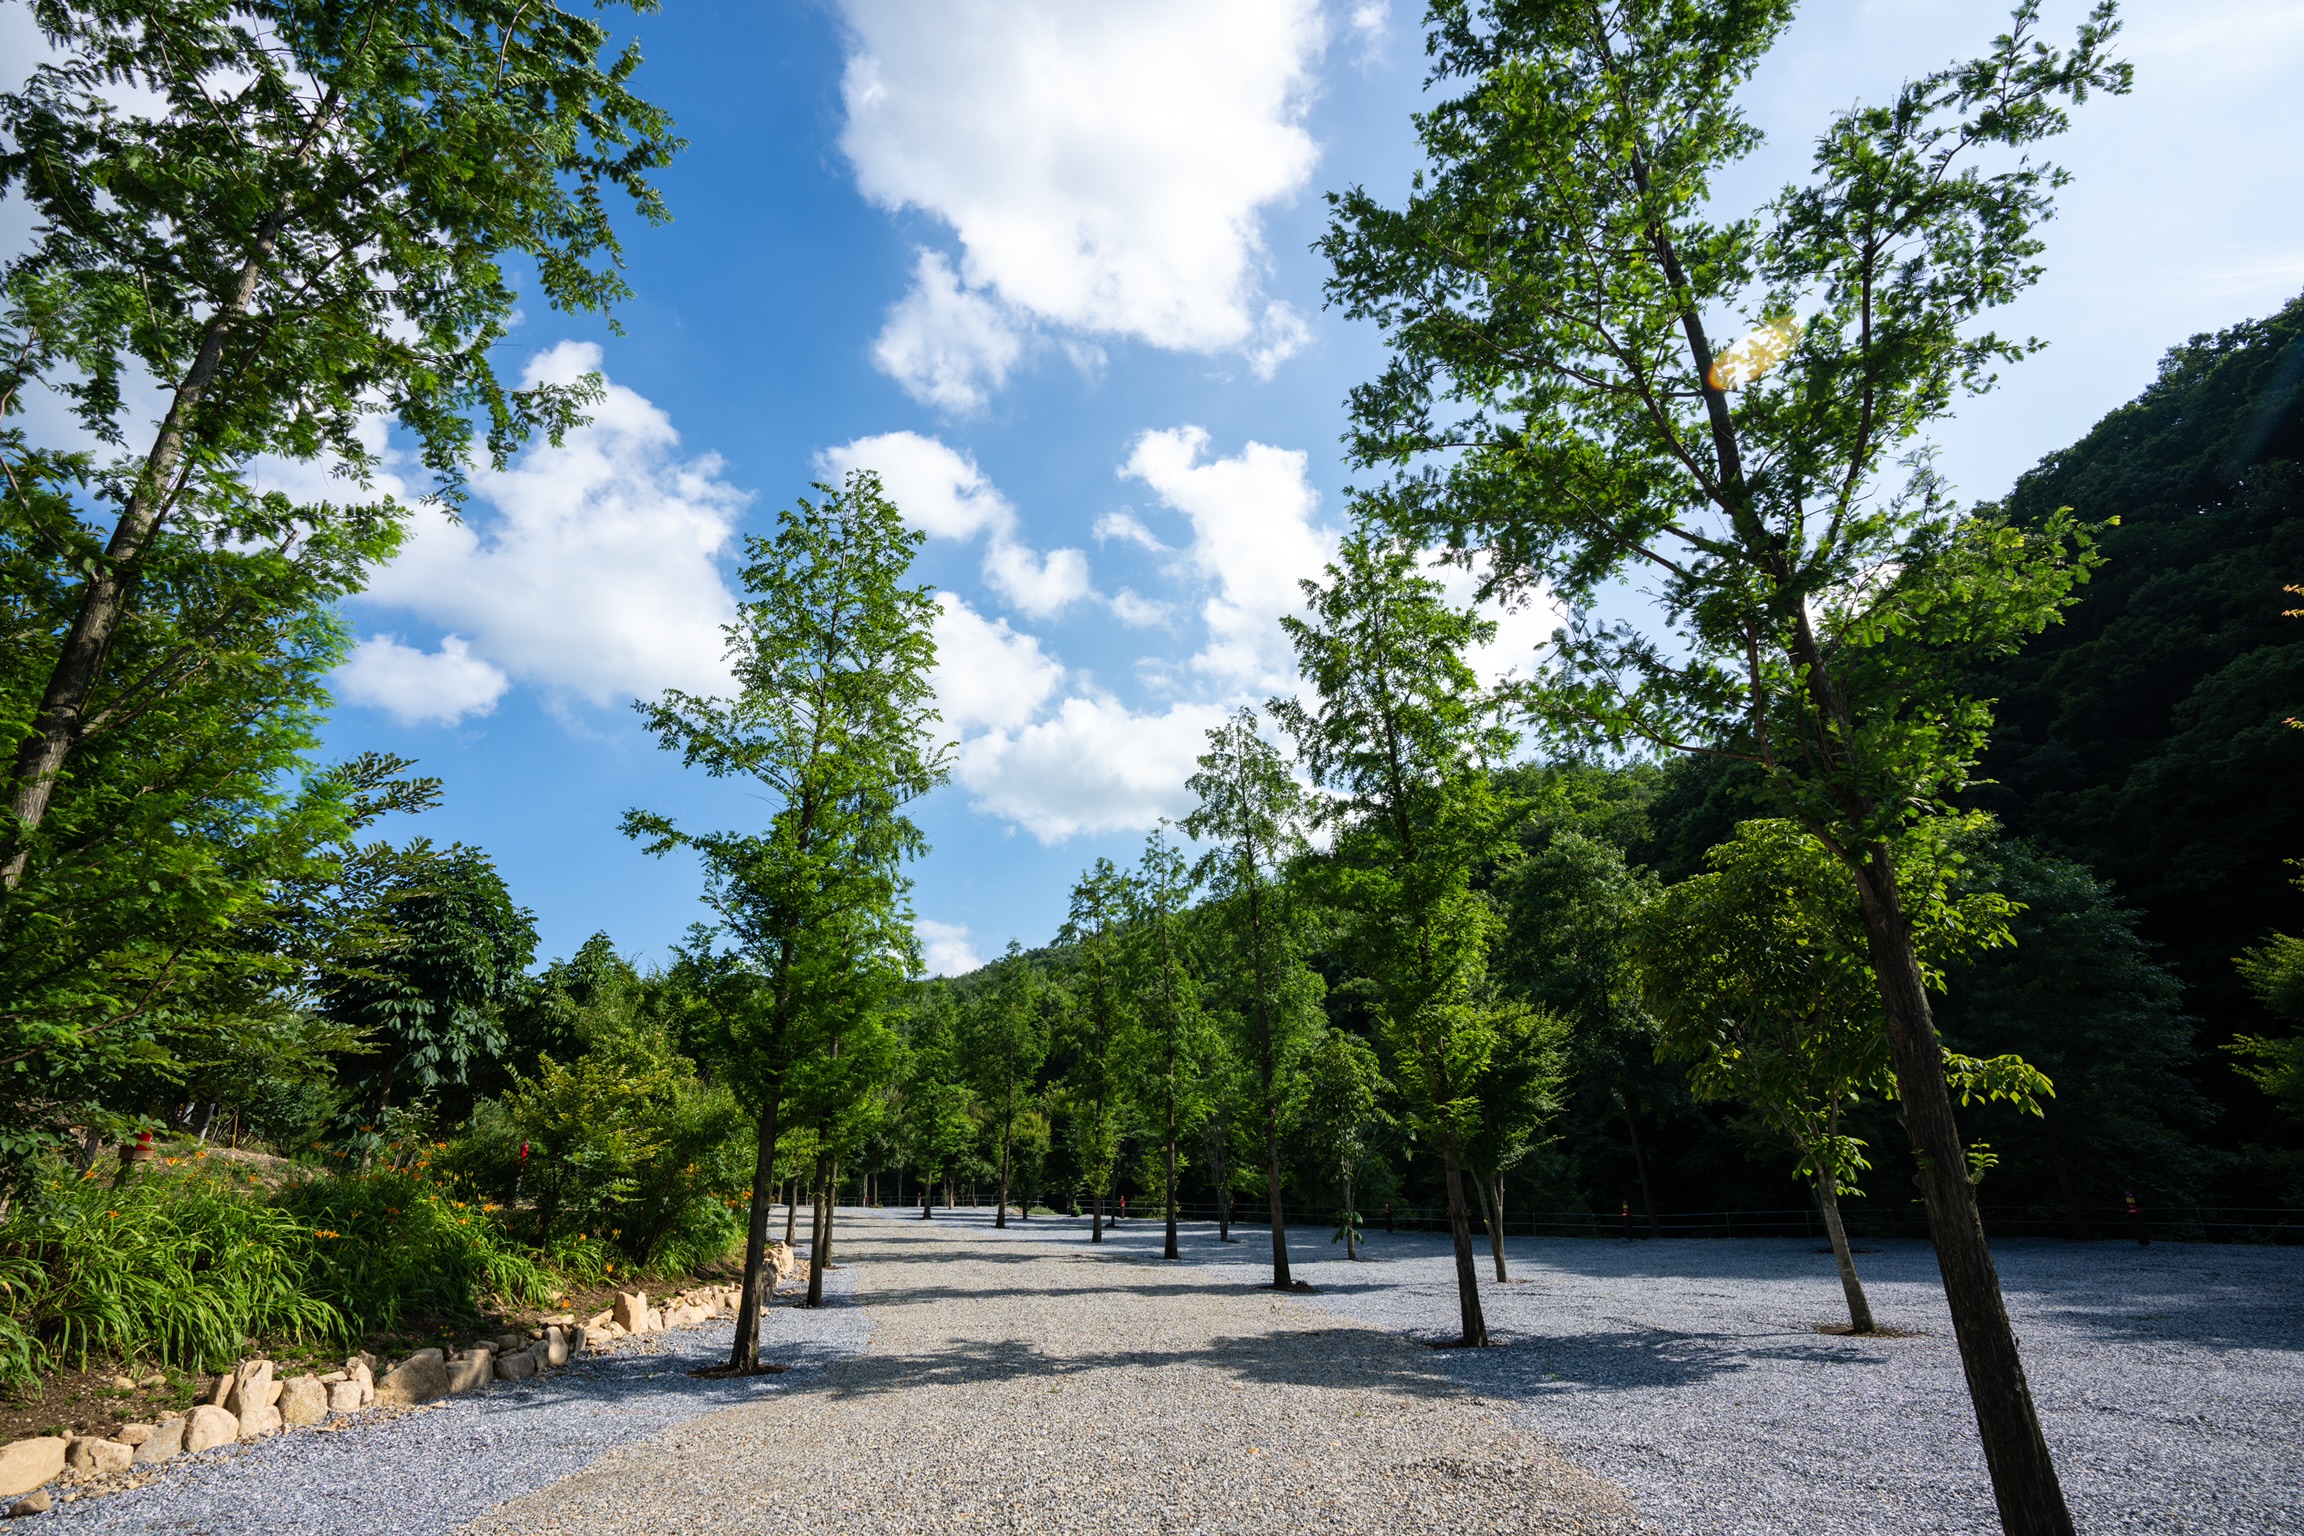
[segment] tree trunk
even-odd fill
[[[1819,1170],[1815,1177],[1816,1192],[1849,1309],[1852,1333],[1869,1334],[1876,1331],[1875,1323],[1852,1256],[1838,1203],[1836,1177],[1819,1161]]]
[[[1266,1177],[1272,1248],[1273,1289],[1291,1289],[1292,1283],[1279,1155],[1276,1117],[1268,1114],[1266,1122]]]
[[[1620,1103],[1626,1123],[1638,1179],[1642,1192],[1646,1218],[1652,1238],[1661,1238],[1660,1226],[1646,1162],[1635,1119],[1630,1109],[1628,1098],[1620,1096]]]
[[[841,1175],[839,1166],[835,1160],[829,1166],[823,1245],[824,1267],[828,1270],[836,1266],[835,1245],[837,1209]]]
[[[1002,1141],[999,1174],[999,1202],[994,1223],[995,1229],[1006,1229],[1010,1186],[1011,1131],[1004,1126]]]
[[[1486,1213],[1489,1225],[1492,1253],[1497,1281],[1502,1283],[1508,1280],[1504,1238],[1503,1176],[1500,1172],[1490,1176],[1488,1186],[1492,1192]]]
[[[780,1101],[778,1086],[771,1083],[760,1118],[748,1224],[745,1266],[739,1300],[733,1347],[729,1363],[731,1369],[750,1373],[759,1366],[759,1321],[763,1303],[762,1290],[768,1223],[774,1195],[773,1179]]]
[[[17,749],[9,786],[7,836],[0,844],[0,888],[13,893],[20,885],[30,859],[32,835],[43,821],[66,763],[88,727],[87,706],[144,561],[164,521],[187,446],[191,420],[216,379],[228,339],[247,311],[264,267],[274,253],[288,214],[284,210],[265,220],[237,276],[233,291],[209,321],[190,367],[171,392],[171,402],[100,560],[89,568],[80,604],[48,677],[32,728]]]
[[[1916,1181],[1922,1193],[2005,1536],[2072,1536],[2073,1524],[2038,1418],[1981,1220],[1943,1066],[1943,1056],[1888,851],[1874,843],[1857,880],[1871,960],[1882,996],[1901,1104],[1901,1117],[1919,1165]]]
[[[813,1309],[821,1304],[823,1280],[828,1258],[831,1219],[828,1181],[821,1172],[815,1182],[808,1283],[805,1305]]]
[[[1103,1242],[1104,1224],[1103,1195],[1099,1192],[1091,1192],[1091,1210],[1092,1220],[1091,1243]]]
[[[1171,1093],[1168,1104],[1168,1131],[1165,1155],[1165,1237],[1163,1258],[1173,1260],[1180,1258],[1176,1192],[1177,1174],[1177,1158],[1174,1099]]]
[[[795,1247],[797,1239],[797,1197],[800,1190],[800,1183],[797,1173],[783,1186],[787,1211],[787,1223],[784,1241],[787,1247]]]
[[[1488,1338],[1479,1294],[1468,1211],[1463,1190],[1463,1168],[1459,1149],[1452,1133],[1443,1136],[1445,1183],[1458,1283],[1463,1347],[1487,1347]]]
[[[1347,1261],[1358,1260],[1356,1214],[1353,1197],[1353,1183],[1349,1162],[1340,1165],[1340,1179],[1344,1203],[1343,1222]]]

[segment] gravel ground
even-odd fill
[[[147,1536],[209,1536],[213,1533],[355,1533],[359,1536],[433,1536],[456,1528],[495,1505],[576,1473],[611,1450],[730,1406],[807,1391],[826,1363],[864,1349],[871,1324],[847,1299],[852,1270],[830,1274],[827,1289],[839,1304],[813,1311],[778,1306],[762,1333],[764,1358],[797,1367],[786,1376],[698,1382],[686,1370],[727,1359],[733,1326],[725,1321],[665,1336],[524,1384],[506,1384],[337,1433],[291,1432],[242,1449],[213,1452],[169,1464],[162,1478],[141,1488],[57,1507],[33,1529],[57,1524],[76,1532],[119,1532]]]
[[[1161,1263],[1132,1244],[1040,1243],[1059,1222],[993,1235],[982,1213],[918,1220],[858,1213],[846,1219],[842,1255],[874,1326],[869,1352],[831,1365],[771,1399],[727,1409],[604,1457],[587,1471],[487,1512],[469,1530],[527,1536],[606,1532],[940,1533],[945,1532],[1400,1532],[1629,1535],[1639,1529],[1622,1490],[1564,1461],[1545,1440],[1512,1423],[1509,1406],[1468,1389],[1443,1353],[1252,1287],[1251,1277]]]
[[[1502,1349],[1436,1354],[1441,1369],[1471,1392],[1517,1403],[1519,1417],[1591,1470],[1632,1489],[1640,1512],[1672,1536],[1994,1533],[1999,1530],[1932,1253],[1922,1242],[1866,1243],[1858,1259],[1878,1319],[1919,1337],[1863,1340],[1817,1334],[1815,1325],[1847,1321],[1830,1253],[1821,1242],[1763,1240],[1595,1241],[1515,1239],[1507,1245],[1513,1283],[1493,1286],[1484,1239],[1479,1252],[1487,1319]],[[2110,1242],[2080,1245],[2041,1241],[2000,1244],[1998,1262],[2044,1421],[2080,1531],[2246,1536],[2304,1530],[2304,1249]],[[1344,1264],[1322,1230],[1297,1242],[1295,1274],[1319,1287],[1306,1308],[1432,1340],[1454,1335],[1457,1306],[1445,1235],[1375,1236],[1370,1263]],[[1269,1266],[1269,1236],[1257,1228],[1226,1249],[1199,1225],[1186,1228],[1186,1256],[1203,1266]],[[1123,1245],[1156,1254],[1157,1224],[1130,1221]]]

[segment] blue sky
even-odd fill
[[[403,828],[488,849],[558,955],[602,928],[635,958],[656,961],[700,913],[692,867],[646,859],[614,829],[627,806],[659,808],[700,826],[756,824],[765,808],[741,789],[685,774],[640,733],[629,701],[669,686],[714,687],[738,543],[828,472],[870,464],[930,537],[920,572],[945,594],[943,699],[958,744],[956,781],[920,808],[934,851],[917,868],[916,906],[935,970],[1051,937],[1075,875],[1099,854],[1130,859],[1155,818],[1185,809],[1182,782],[1207,722],[1288,685],[1276,620],[1342,520],[1341,397],[1379,361],[1374,337],[1320,308],[1322,191],[1358,182],[1395,194],[1410,171],[1422,44],[1410,6],[1307,0],[1176,0],[1125,6],[1035,0],[676,1],[643,22],[643,92],[670,108],[692,147],[662,179],[674,222],[630,231],[625,333],[535,308],[505,358],[513,371],[605,371],[613,392],[591,429],[481,481],[462,528],[431,518],[352,614],[364,646],[341,677],[331,750],[398,750],[446,781],[446,806]],[[2074,170],[2039,288],[2002,322],[2053,344],[1940,433],[1944,467],[1965,497],[1984,498],[2147,383],[2168,344],[2270,310],[2304,286],[2304,181],[2289,98],[2304,58],[2304,7],[2254,0],[2130,6],[2135,95],[2088,105],[2056,156]],[[1991,3],[1815,4],[1746,93],[1770,144],[1722,193],[1748,205],[1805,167],[1808,140],[1832,111],[1985,43],[2006,17]],[[1524,661],[1544,625],[1512,625],[1490,667]],[[2064,35],[2083,7],[2051,0],[2048,23]]]

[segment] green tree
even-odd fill
[[[1122,886],[1127,922],[1123,954],[1132,1005],[1125,1057],[1131,1080],[1131,1097],[1152,1122],[1156,1133],[1164,1216],[1164,1258],[1180,1258],[1177,1205],[1182,1143],[1194,1133],[1205,1110],[1205,1081],[1212,1044],[1186,918],[1195,883],[1181,851],[1170,843],[1163,827],[1150,833],[1136,871]]]
[[[1638,973],[1628,944],[1633,919],[1654,893],[1654,876],[1630,866],[1619,847],[1571,827],[1553,831],[1499,877],[1499,891],[1507,922],[1498,967],[1510,989],[1569,1020],[1568,1077],[1594,1126],[1619,1120],[1628,1143],[1651,1232],[1659,1231],[1653,1186],[1639,1128],[1640,1112],[1673,1091],[1660,1077],[1653,1059],[1654,1022],[1641,1005]]]
[[[1398,471],[1371,501],[1393,529],[1488,557],[1493,587],[1522,593],[1543,582],[1571,611],[1538,711],[1563,732],[1620,746],[1737,752],[1761,767],[1778,802],[1856,878],[1904,1111],[2003,1524],[2017,1536],[2060,1536],[2071,1529],[1976,1208],[1892,846],[1906,822],[1944,807],[1962,788],[1991,719],[1971,672],[2053,621],[2093,557],[2068,513],[2022,529],[1991,515],[1955,516],[1924,463],[1901,491],[1885,483],[1958,394],[1988,389],[1994,367],[2031,349],[1977,324],[2029,286],[2059,172],[2029,152],[2068,126],[2066,103],[2129,86],[2129,68],[2108,58],[2112,5],[2094,10],[2069,52],[2037,41],[2031,0],[1983,58],[1911,77],[1888,104],[1843,110],[1818,137],[1811,175],[1749,218],[1717,219],[1714,179],[1758,142],[1733,98],[1790,18],[1790,0],[1591,6],[1566,0],[1441,0],[1428,34],[1435,86],[1458,88],[1416,119],[1428,163],[1401,209],[1355,189],[1337,197],[1327,238],[1333,301],[1384,328],[1394,354],[1382,377],[1353,391],[1352,458]],[[1599,615],[1600,591],[1635,566],[1661,584],[1657,624]],[[1734,315],[1752,329],[1730,346],[1716,329]]]
[[[1505,1177],[1534,1149],[1546,1125],[1560,1112],[1569,1028],[1558,1014],[1523,1003],[1498,999],[1487,1004],[1487,1023],[1495,1038],[1485,1065],[1472,1085],[1473,1112],[1463,1151],[1490,1240],[1492,1261],[1499,1284],[1509,1279],[1504,1243]]]
[[[1499,1004],[1488,981],[1488,960],[1500,923],[1494,908],[1472,879],[1509,848],[1508,818],[1489,767],[1509,754],[1512,743],[1462,653],[1494,637],[1494,625],[1448,606],[1439,583],[1421,573],[1413,546],[1362,530],[1349,534],[1325,584],[1305,582],[1311,617],[1283,619],[1317,706],[1277,699],[1271,705],[1316,781],[1331,792],[1320,813],[1334,832],[1333,852],[1320,869],[1328,900],[1342,913],[1344,946],[1381,1031],[1415,1126],[1440,1144],[1456,1261],[1463,1344],[1486,1345],[1463,1178],[1465,1146],[1477,1125],[1477,1086],[1497,1043]]]
[[[1334,1239],[1345,1243],[1347,1260],[1358,1260],[1363,1222],[1355,1201],[1355,1183],[1367,1157],[1370,1136],[1391,1118],[1382,1108],[1382,1096],[1389,1090],[1375,1053],[1365,1042],[1341,1029],[1329,1029],[1308,1049],[1292,1119],[1337,1170],[1340,1196],[1339,1227]]]
[[[468,1106],[468,1085],[507,1053],[501,1012],[523,989],[537,940],[532,912],[517,906],[491,861],[478,849],[456,843],[436,853],[421,845],[378,899],[377,922],[364,951],[326,985],[323,1010],[364,1037],[370,1052],[346,1058],[340,1074],[374,1118],[395,1105],[428,1105],[458,1116]]]
[[[1209,751],[1198,758],[1199,771],[1187,783],[1200,803],[1183,824],[1188,834],[1211,845],[1196,872],[1212,895],[1212,914],[1225,947],[1226,1013],[1236,1023],[1241,1055],[1251,1068],[1251,1108],[1261,1133],[1272,1248],[1273,1288],[1286,1290],[1291,1284],[1280,1154],[1282,1123],[1295,1094],[1299,1056],[1320,1019],[1322,983],[1301,957],[1296,894],[1285,877],[1286,866],[1305,851],[1304,831],[1309,815],[1303,793],[1281,753],[1258,733],[1255,712],[1243,707],[1223,725],[1207,731]]]
[[[976,1132],[972,1100],[961,1064],[958,1010],[949,986],[931,984],[909,1016],[909,1055],[903,1102],[904,1144],[909,1159],[923,1176],[922,1219],[932,1219],[936,1187],[968,1162]]]
[[[1070,990],[1066,1032],[1072,1059],[1067,1086],[1070,1108],[1068,1132],[1072,1152],[1091,1200],[1091,1243],[1103,1241],[1105,1200],[1110,1197],[1128,1108],[1121,1044],[1130,1019],[1121,951],[1127,914],[1127,880],[1108,859],[1099,858],[1074,886],[1060,940],[1077,952],[1079,972]]]
[[[423,461],[451,497],[461,484],[478,415],[499,464],[537,427],[557,435],[598,384],[505,389],[491,362],[519,303],[505,261],[532,262],[542,297],[562,309],[600,309],[624,294],[608,196],[621,191],[651,221],[664,216],[648,178],[676,149],[665,115],[629,92],[637,48],[603,63],[607,26],[553,4],[506,0],[315,5],[303,0],[37,0],[30,13],[54,55],[0,101],[0,192],[23,202],[35,221],[27,244],[0,276],[0,439],[11,525],[53,553],[49,600],[68,616],[19,667],[31,708],[11,709],[0,889],[15,891],[43,856],[42,832],[72,759],[95,739],[192,690],[280,625],[320,610],[391,547],[389,502],[342,507],[250,492],[242,471],[260,454],[336,465],[363,488],[379,457],[363,426],[380,409],[417,436]],[[6,419],[43,389],[61,398],[98,451],[34,442]],[[140,612],[188,618],[157,652],[122,634]],[[145,374],[170,402],[146,436],[123,383]],[[184,607],[137,593],[146,579],[176,588]]]
[[[784,513],[773,539],[747,539],[746,602],[727,636],[738,696],[729,701],[672,691],[640,708],[661,745],[712,776],[750,778],[773,807],[766,832],[685,832],[664,815],[631,810],[622,825],[654,854],[691,849],[705,866],[705,901],[730,937],[736,972],[757,984],[746,1005],[723,1013],[729,1031],[717,1064],[759,1117],[744,1281],[730,1370],[757,1369],[760,1284],[786,1075],[842,1016],[869,1012],[916,964],[903,865],[926,849],[906,807],[947,778],[946,748],[931,746],[934,601],[926,588],[903,585],[922,535],[908,530],[874,475],[858,471]]]
[[[1049,1024],[1041,977],[1013,940],[995,969],[990,988],[970,1010],[965,1024],[976,1091],[996,1129],[998,1196],[995,1227],[1006,1228],[1017,1131],[1020,1118],[1028,1113],[1049,1048]]]
[[[2241,954],[2237,963],[2241,976],[2267,1010],[2285,1021],[2304,1022],[2304,940],[2276,932],[2264,943]],[[2304,1115],[2304,1036],[2240,1035],[2230,1047],[2241,1060],[2240,1071],[2293,1114]]]

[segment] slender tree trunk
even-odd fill
[[[821,1304],[823,1281],[829,1255],[831,1217],[828,1181],[820,1164],[818,1177],[815,1181],[808,1284],[805,1305],[813,1309]]]
[[[1104,1239],[1104,1211],[1103,1196],[1101,1192],[1091,1191],[1091,1208],[1092,1220],[1091,1243],[1101,1243]]]
[[[773,1202],[775,1150],[779,1135],[780,1084],[771,1082],[758,1124],[756,1158],[748,1223],[745,1266],[729,1368],[747,1372],[757,1370],[759,1363],[759,1322],[764,1303],[763,1290],[768,1224]]]
[[[1266,1171],[1267,1195],[1270,1218],[1273,1270],[1272,1288],[1283,1290],[1291,1289],[1292,1283],[1280,1165],[1277,1117],[1268,1110],[1265,1129]]]
[[[1652,1238],[1661,1238],[1660,1225],[1642,1145],[1627,1097],[1620,1096],[1620,1103],[1626,1124],[1637,1175],[1643,1196],[1646,1219]]]
[[[1443,1136],[1443,1153],[1446,1190],[1458,1283],[1463,1347],[1487,1347],[1488,1338],[1479,1294],[1468,1211],[1463,1189],[1464,1172],[1459,1148],[1452,1133]]]
[[[1358,1260],[1357,1228],[1352,1175],[1349,1160],[1340,1164],[1340,1179],[1344,1203],[1343,1222],[1347,1261]]]
[[[1165,1228],[1164,1259],[1180,1259],[1177,1205],[1177,1152],[1174,1096],[1171,1092],[1167,1107],[1167,1138],[1165,1150]]]
[[[2031,1394],[1969,1177],[1937,1035],[1888,851],[1875,843],[1857,880],[1871,960],[1882,996],[1905,1126],[1920,1169],[1917,1173],[2005,1536],[2072,1536],[2073,1524]]]
[[[1502,1283],[1508,1280],[1505,1246],[1503,1190],[1503,1177],[1500,1172],[1489,1176],[1487,1182],[1491,1195],[1484,1213],[1488,1221],[1494,1266],[1498,1282]]]
[[[785,1182],[784,1191],[787,1219],[784,1243],[788,1248],[797,1246],[797,1199],[801,1186],[799,1176],[795,1174]]]
[[[1836,1178],[1819,1160],[1819,1170],[1815,1178],[1816,1193],[1840,1276],[1850,1313],[1851,1332],[1868,1335],[1876,1331],[1875,1323],[1855,1265],[1838,1203]]]
[[[994,1224],[996,1229],[1006,1229],[1010,1188],[1010,1168],[1012,1125],[1012,1118],[1010,1124],[1003,1127],[999,1173],[999,1203]]]
[[[273,255],[288,215],[282,211],[263,222],[236,278],[232,294],[221,303],[207,325],[191,365],[172,391],[170,405],[107,544],[104,557],[90,567],[75,617],[52,666],[30,731],[17,749],[9,783],[7,833],[0,843],[0,888],[12,893],[20,886],[31,854],[31,838],[45,817],[66,762],[89,727],[87,707],[130,596],[175,495],[193,417],[216,380],[228,340],[245,315],[264,268]]]
[[[824,1268],[828,1270],[837,1266],[835,1244],[838,1199],[840,1188],[841,1175],[839,1166],[835,1160],[830,1165],[823,1242]]]

